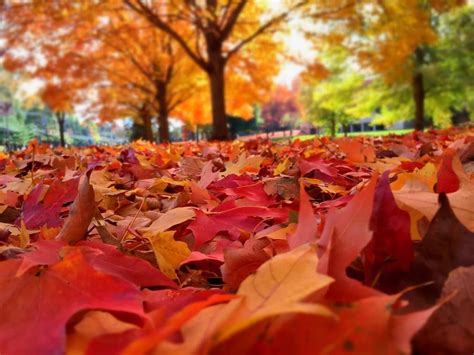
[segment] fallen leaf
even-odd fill
[[[320,256],[320,262],[318,265],[318,272],[325,274],[331,277],[335,280],[330,286],[326,294],[326,298],[342,301],[350,301],[357,300],[361,298],[373,296],[379,293],[375,290],[365,286],[358,281],[347,276],[346,271],[347,267],[357,258],[363,249],[370,242],[372,235],[369,226],[373,208],[375,186],[378,178],[374,175],[367,187],[357,194],[354,197],[347,205],[339,210],[332,209],[328,214],[320,240],[318,242],[318,253]]]
[[[237,289],[243,280],[253,273],[265,262],[272,257],[263,249],[270,244],[267,240],[261,240],[248,239],[242,248],[230,248],[224,249],[224,263],[221,267],[222,277],[227,286],[235,290]]]
[[[136,330],[140,328],[137,325],[125,322],[118,319],[109,313],[101,311],[88,311],[80,322],[74,326],[74,332],[67,337],[67,355],[81,354],[85,354],[91,341],[96,338],[105,334],[115,334],[117,335],[128,330]]]
[[[144,235],[150,240],[158,264],[161,271],[171,279],[177,279],[177,275],[175,270],[179,267],[182,262],[188,258],[191,253],[186,243],[180,241],[176,241],[173,237],[175,233],[174,231],[168,231],[164,232],[149,232]]]
[[[408,271],[414,259],[414,254],[410,232],[410,217],[407,212],[398,208],[389,184],[389,171],[386,171],[381,177],[375,189],[374,196],[373,210],[370,222],[370,228],[373,232],[372,239],[362,252],[365,270],[366,280],[368,284],[372,283],[379,273],[395,271]]]
[[[460,266],[467,266],[474,265],[474,233],[470,231],[461,223],[453,212],[446,194],[439,194],[440,207],[431,222],[428,230],[420,245],[420,252],[421,260],[431,272],[429,279],[434,281],[440,290],[449,273],[454,269]]]
[[[95,197],[93,188],[89,182],[89,174],[84,175],[79,187],[79,192],[69,211],[69,215],[64,224],[59,234],[56,238],[58,240],[62,240],[69,243],[75,243],[84,238],[86,234],[93,217],[95,209]]]
[[[191,219],[196,215],[193,209],[189,207],[179,207],[170,210],[161,216],[148,227],[147,226],[146,230],[156,233],[163,232],[169,229],[174,226],[182,223],[187,221]]]
[[[66,332],[66,323],[77,312],[88,309],[110,310],[133,313],[142,317],[143,313],[138,286],[113,276],[97,271],[89,265],[80,250],[76,248],[68,251],[59,262],[47,267],[33,267],[19,277],[15,277],[21,260],[13,260],[2,262],[0,270],[0,286],[4,291],[0,296],[0,348],[3,354],[29,354],[33,348],[36,353],[50,354],[63,353],[65,348]],[[37,334],[38,328],[42,330],[41,337]]]
[[[474,200],[474,182],[462,176],[460,177],[460,188],[455,192],[447,194],[452,210],[456,216],[469,230],[474,232],[474,204],[468,202]],[[397,201],[398,202],[416,210],[428,218],[428,220],[432,220],[438,209],[438,194],[424,191],[418,192],[415,191],[405,192],[394,191],[394,195]]]
[[[472,314],[474,314],[474,288],[472,280],[474,279],[474,266],[468,267],[460,267],[451,271],[442,291],[441,298],[452,297],[446,302],[440,306],[430,318],[427,323],[417,334],[414,340],[414,350],[426,353],[454,355],[457,354],[469,354],[474,348],[474,326],[472,320]]]
[[[296,248],[306,243],[313,242],[316,240],[316,235],[318,224],[313,211],[312,205],[306,192],[304,186],[303,182],[300,182],[300,200],[298,218],[298,222],[295,233],[288,237],[288,243],[291,249]]]
[[[437,173],[436,193],[450,193],[454,192],[458,190],[460,185],[459,179],[454,170],[453,169],[453,159],[456,155],[455,151],[451,149],[446,149],[443,154],[439,169]]]
[[[300,313],[315,314],[327,317],[333,316],[331,312],[325,307],[321,305],[301,302],[302,300],[316,291],[330,284],[334,279],[316,272],[318,261],[315,246],[305,244],[287,253],[277,255],[259,267],[255,274],[250,276],[241,283],[237,294],[243,298],[232,301],[224,307],[231,309],[235,307],[239,309],[238,313],[231,319],[231,323],[221,329],[215,338],[217,342],[221,341],[242,330],[266,318],[287,313]],[[222,309],[224,315],[226,310]]]
[[[64,204],[74,200],[77,194],[79,179],[73,179],[63,182],[56,178],[49,187],[40,183],[30,192],[23,204],[22,210],[22,214],[25,224],[28,229],[34,229],[46,225],[49,227],[56,227],[61,226],[62,222],[60,215],[61,209]]]

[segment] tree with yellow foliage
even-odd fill
[[[345,47],[351,58],[356,60],[359,65],[384,78],[385,85],[393,88],[407,85],[411,86],[413,105],[413,114],[415,118],[415,129],[420,130],[424,128],[426,91],[424,71],[432,59],[431,49],[438,39],[436,24],[439,20],[439,16],[452,10],[464,4],[464,0],[403,0],[395,1],[363,0],[357,2],[345,16],[329,19],[323,33],[314,33],[310,36],[320,45],[322,40],[332,45]],[[406,119],[409,117],[400,117],[397,119]]]

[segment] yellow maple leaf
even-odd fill
[[[278,164],[274,170],[273,173],[274,176],[277,176],[284,172],[288,167],[289,165],[289,160],[290,159],[286,158]]]
[[[186,243],[181,241],[177,241],[173,238],[175,231],[166,231],[155,233],[151,232],[144,234],[150,241],[160,270],[166,275],[172,279],[176,279],[177,275],[175,270],[179,267],[182,262],[188,258],[191,253]]]
[[[232,323],[223,327],[216,337],[218,342],[226,339],[232,335],[264,319],[281,314],[294,313],[314,314],[324,316],[333,316],[332,312],[324,306],[319,304],[301,302],[308,296],[316,291],[325,287],[334,281],[328,276],[316,273],[318,259],[314,245],[305,244],[287,253],[277,255],[262,265],[255,274],[249,276],[242,283],[237,294],[243,297],[230,302],[224,306],[222,314],[227,314],[226,307],[235,315],[232,319]]]

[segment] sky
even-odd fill
[[[285,48],[288,53],[292,53],[295,57],[304,59],[305,60],[309,60],[310,58],[308,54],[312,52],[308,49],[311,47],[309,41],[305,39],[302,33],[293,29],[288,36],[286,36],[284,40],[285,44]],[[284,85],[290,86],[295,78],[304,70],[304,66],[294,62],[290,61],[285,61],[282,66],[279,75],[275,79],[276,83]]]

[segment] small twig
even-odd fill
[[[145,196],[142,201],[134,217],[125,230],[121,238],[120,239],[120,244],[123,244],[124,239],[128,236],[129,230],[134,223],[139,213],[140,213],[145,201],[147,197]]]

